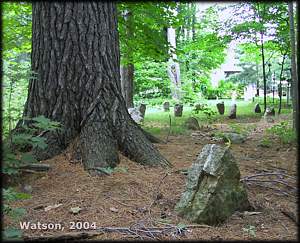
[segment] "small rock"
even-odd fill
[[[176,104],[174,107],[174,116],[177,117],[182,117],[183,105],[181,104]]]
[[[246,137],[243,135],[236,133],[224,132],[226,133],[223,133],[225,137],[228,137],[230,139],[231,143],[236,144],[240,144],[245,142],[246,141]]]
[[[236,118],[236,114],[237,106],[236,104],[233,104],[231,107],[229,115],[230,120],[231,119],[235,119]]]
[[[142,121],[143,121],[143,117],[140,111],[138,110],[140,109],[134,108],[128,108],[128,111],[131,116],[131,117],[134,121],[138,123]]]
[[[189,117],[186,121],[185,124],[186,128],[192,130],[200,130],[200,127],[197,119],[193,117]]]

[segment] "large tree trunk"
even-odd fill
[[[39,159],[47,159],[61,152],[76,138],[79,138],[78,146],[86,170],[92,170],[98,167],[114,166],[119,162],[118,155],[118,150],[135,161],[147,165],[169,165],[168,161],[162,157],[149,141],[139,127],[131,118],[127,111],[125,102],[121,94],[119,44],[117,28],[116,7],[114,2],[33,2],[32,43],[32,69],[36,74],[36,78],[30,81],[28,97],[25,107],[24,116],[31,117],[41,115],[61,123],[64,128],[61,132],[47,133],[48,147],[45,152],[35,151]]]
[[[290,22],[290,32],[291,52],[291,70],[292,88],[293,86],[292,93],[293,114],[293,126],[294,128],[298,128],[299,122],[299,109],[298,88],[298,79],[297,74],[296,53],[296,47],[295,34],[294,19],[293,6],[293,2],[288,2],[289,24]],[[297,113],[297,109],[298,111],[298,116]]]

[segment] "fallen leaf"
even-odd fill
[[[64,204],[54,204],[56,205],[51,205],[44,208],[44,211],[49,211],[49,210],[57,208],[61,206],[62,205]]]
[[[253,215],[257,215],[263,213],[261,212],[252,212],[246,211],[245,210],[244,215],[249,215],[249,216]]]
[[[112,207],[111,206],[110,211],[117,213],[118,211],[118,209],[114,207]]]
[[[79,207],[72,207],[72,209],[71,207],[69,211],[74,214],[78,214],[82,209]]]

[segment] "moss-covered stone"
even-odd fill
[[[240,172],[237,164],[229,149],[215,144],[209,144],[204,146],[202,151],[189,170],[186,184],[186,188],[175,208],[179,215],[195,223],[203,223],[213,225],[223,222],[236,211],[250,210],[250,206],[244,185],[240,181]]]

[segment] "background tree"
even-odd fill
[[[155,165],[169,165],[166,159],[164,159],[148,140],[141,129],[131,118],[127,111],[125,102],[121,94],[119,44],[117,28],[117,15],[115,3],[109,2],[34,2],[32,12],[32,69],[36,74],[35,78],[30,80],[28,96],[24,111],[24,117],[34,117],[42,115],[52,120],[60,122],[64,129],[59,132],[49,132],[45,134],[49,146],[46,152],[37,151],[38,157],[44,159],[51,157],[59,153],[69,145],[74,139],[78,137],[78,147],[86,170],[95,171],[102,167],[114,167],[119,162],[118,149],[126,156],[142,164]]]
[[[295,26],[294,19],[293,2],[288,2],[288,9],[289,17],[290,31],[291,51],[291,72],[292,76],[293,94],[293,126],[295,129],[298,128],[299,121],[299,117],[296,115],[298,109],[298,115],[299,113],[299,107],[298,88],[299,84],[298,83],[297,69],[296,58],[296,49]]]

